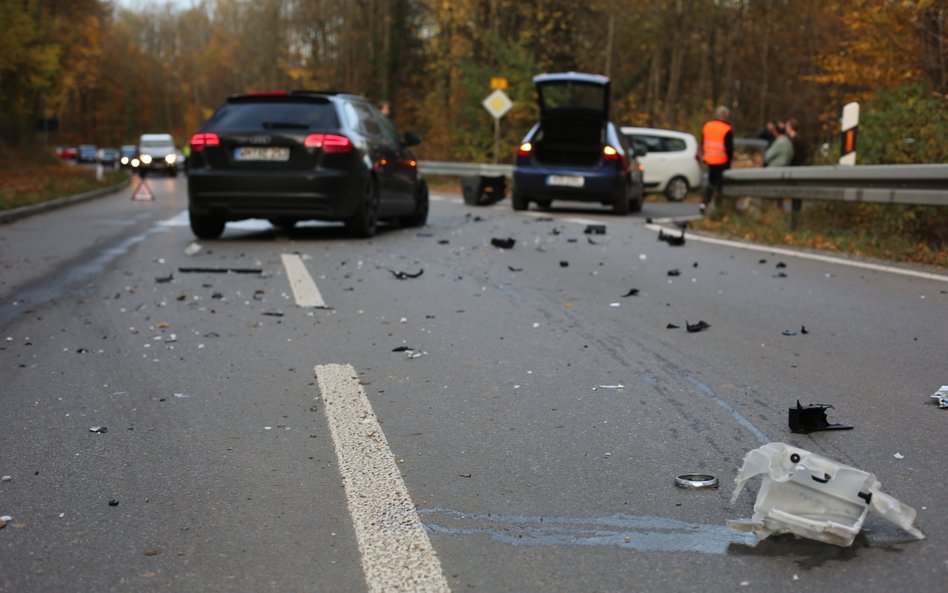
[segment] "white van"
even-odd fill
[[[143,134],[140,138],[138,146],[138,159],[140,163],[139,167],[142,172],[156,171],[161,170],[172,176],[176,176],[178,169],[177,155],[173,137],[169,134]]]
[[[622,127],[621,132],[635,148],[637,153],[644,148],[647,153],[637,158],[644,168],[645,191],[651,193],[662,193],[671,201],[682,201],[688,193],[701,185],[701,162],[696,137],[689,133],[664,129],[631,127]]]

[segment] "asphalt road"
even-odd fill
[[[195,242],[186,222],[185,179],[150,179],[157,200],[133,203],[130,191],[0,226],[0,515],[10,517],[0,532],[0,592],[120,591],[472,591],[523,592],[944,590],[948,572],[947,466],[943,453],[948,415],[928,397],[948,380],[948,274],[914,269],[865,267],[862,260],[828,260],[745,245],[711,243],[689,235],[679,248],[660,241],[646,218],[694,214],[695,204],[647,203],[643,214],[619,219],[600,208],[573,205],[515,214],[506,202],[490,208],[466,208],[457,195],[436,194],[425,229],[384,229],[372,240],[351,240],[335,225],[306,225],[288,235],[258,220],[230,226],[221,240]],[[876,474],[884,491],[916,509],[924,542],[873,516],[851,548],[783,536],[761,540],[729,530],[726,520],[751,517],[759,480],[732,503],[733,480],[746,452],[772,441],[785,442]],[[829,419],[855,429],[802,435],[789,432],[786,411],[797,402],[833,404]],[[676,489],[674,477],[687,471],[714,474],[722,485],[714,491]],[[588,224],[606,224],[605,235],[585,235]],[[491,245],[494,238],[516,239],[509,250]],[[698,334],[683,328],[700,320],[711,326]]]

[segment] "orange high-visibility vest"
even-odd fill
[[[703,142],[703,157],[706,164],[711,165],[723,165],[728,163],[728,156],[726,151],[725,138],[728,132],[732,131],[732,126],[724,121],[718,120],[711,120],[704,125],[702,130]]]

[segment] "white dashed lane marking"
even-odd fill
[[[301,307],[326,308],[326,304],[318,288],[306,268],[300,256],[293,254],[282,254],[281,258],[286,271],[288,280],[296,302]]]
[[[356,371],[350,364],[316,365],[315,372],[337,456],[350,514],[355,528],[365,578],[370,593],[385,593],[401,591],[423,593],[450,593],[450,588],[443,575],[439,559],[419,518],[378,421],[359,381]]]

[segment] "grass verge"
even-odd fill
[[[106,171],[101,181],[97,181],[95,169],[62,162],[53,155],[42,152],[31,154],[2,150],[0,154],[0,211],[38,204],[59,198],[84,193],[95,189],[113,186],[129,176],[125,171]]]
[[[705,219],[692,223],[695,229],[727,237],[767,244],[810,248],[898,262],[930,265],[948,268],[948,208],[883,204],[819,202],[805,203],[797,227],[791,230],[791,214],[771,201],[760,201],[746,198],[712,211]]]

